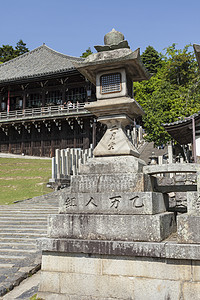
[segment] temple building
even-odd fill
[[[181,119],[172,123],[169,123],[163,124],[164,127],[171,136],[181,145],[193,144],[192,145],[192,155],[194,162],[200,162],[200,112],[193,114],[189,117],[185,117],[184,119]]]
[[[89,148],[92,143],[95,147],[96,141],[103,128],[98,127],[94,116],[84,108],[86,102],[96,101],[95,88],[74,66],[74,62],[80,62],[82,58],[68,56],[55,51],[43,44],[42,46],[0,65],[0,152],[41,156],[53,156],[56,148]]]
[[[196,162],[200,163],[200,110],[199,112],[178,121],[171,123],[163,124],[164,127],[171,136],[181,145],[193,144],[192,145],[192,151],[193,161]],[[200,45],[194,44],[193,46],[198,64],[198,65],[200,69]]]

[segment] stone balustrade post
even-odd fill
[[[61,159],[60,154],[60,149],[56,149],[56,167],[57,179],[60,179],[60,170],[61,172],[60,163],[60,157]]]
[[[53,180],[57,179],[56,166],[56,162],[55,157],[52,157],[52,178]]]

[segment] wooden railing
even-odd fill
[[[68,115],[73,115],[79,113],[89,113],[85,108],[85,103],[82,103],[78,104],[72,104],[72,106],[67,106],[61,105],[55,106],[51,106],[36,108],[30,108],[22,110],[18,110],[7,112],[0,112],[0,122],[11,121],[11,120],[22,119],[27,119],[45,117],[55,116]]]

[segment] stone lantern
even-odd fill
[[[89,80],[96,85],[97,101],[90,103],[85,108],[97,116],[99,121],[107,125],[107,131],[97,146],[94,150],[95,157],[90,159],[84,164],[80,166],[79,174],[71,176],[70,187],[63,190],[60,195],[59,213],[48,217],[48,237],[40,240],[42,248],[42,276],[38,296],[47,300],[54,299],[136,299],[133,295],[133,287],[128,283],[133,273],[123,276],[121,270],[127,270],[127,256],[131,262],[135,261],[134,255],[139,256],[143,253],[157,253],[157,243],[167,238],[175,229],[174,213],[166,211],[167,203],[165,195],[157,192],[153,192],[150,178],[143,173],[145,162],[138,158],[139,154],[127,137],[125,131],[125,126],[133,122],[133,118],[143,114],[143,110],[133,98],[132,82],[148,79],[149,75],[140,61],[139,50],[132,52],[120,32],[113,30],[104,37],[105,45],[95,47],[98,52],[87,57],[83,62],[76,65],[80,72]],[[106,277],[102,267],[106,259],[110,267]],[[148,243],[157,242],[149,249]]]
[[[127,136],[125,131],[125,127],[133,122],[133,119],[144,114],[144,112],[138,103],[133,98],[133,81],[139,81],[146,80],[151,77],[141,62],[140,57],[139,49],[135,50],[134,52],[129,48],[128,43],[124,38],[123,34],[114,29],[104,36],[104,46],[95,46],[95,48],[98,52],[87,57],[84,62],[76,63],[76,68],[91,82],[96,85],[96,91],[97,101],[88,104],[84,107],[98,117],[98,121],[107,125],[107,131],[99,143],[94,150],[94,157],[102,156],[131,155],[139,158],[139,154]]]

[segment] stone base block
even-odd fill
[[[145,166],[145,162],[140,159],[136,158],[132,156],[119,156],[115,157],[111,156],[112,157],[105,157],[93,158],[89,159],[87,163],[80,166],[80,174],[72,177],[71,180],[71,192],[74,193],[78,192],[81,193],[91,193],[106,192],[129,192],[152,191],[152,189],[150,177],[143,173],[143,167]]]
[[[63,190],[63,192],[60,197],[60,204],[59,213],[73,213],[106,214],[122,214],[129,215],[142,214],[146,215],[151,214],[156,214],[166,212],[166,208],[168,207],[168,196],[161,193],[151,192],[136,192],[130,193],[126,192],[120,193],[116,193],[112,192],[108,193],[71,193],[67,190]]]
[[[200,243],[200,216],[198,216],[192,215],[184,214],[177,217],[177,224],[178,242],[181,243]]]
[[[80,174],[101,174],[126,173],[130,173],[137,172],[141,173],[143,171],[143,167],[147,164],[144,161],[138,158],[131,156],[112,156],[110,157],[103,157],[89,158],[88,161],[80,166]]]
[[[169,299],[172,300],[182,299],[199,299],[200,286],[199,265],[199,261],[195,264],[190,261],[171,259],[140,257],[128,257],[125,255],[98,255],[70,253],[47,252],[43,252],[42,259],[42,270],[38,296],[46,300],[142,300],[156,299],[163,300]]]
[[[175,231],[175,223],[174,214],[168,212],[155,215],[104,215],[100,214],[95,215],[83,214],[62,214],[49,216],[48,232],[48,236],[52,238],[63,238],[95,240],[109,240],[142,241],[161,241],[167,238],[172,233]]]
[[[100,175],[96,174],[78,175],[72,177],[71,182],[71,192],[74,193],[78,192],[81,193],[89,193],[120,192],[140,192],[144,191],[144,174],[140,173],[123,173],[125,174],[117,173],[111,174],[104,174]]]

